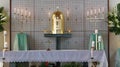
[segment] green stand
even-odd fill
[[[61,44],[61,38],[70,38],[71,36],[71,34],[44,34],[45,37],[55,37],[56,39],[56,50],[60,50]],[[60,67],[60,62],[56,62],[56,67]]]

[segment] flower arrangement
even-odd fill
[[[114,32],[117,36],[118,35],[120,34],[120,3],[118,3],[116,8],[113,9],[113,11],[109,12],[108,17],[108,23],[110,32]]]
[[[4,7],[0,7],[0,32],[4,31],[4,29],[3,24],[7,22],[7,17],[5,13],[4,12]]]

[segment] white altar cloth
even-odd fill
[[[9,51],[5,52],[5,58],[4,62],[46,62],[44,61],[53,62],[89,62],[91,61],[90,56],[90,50],[53,50],[49,51],[43,50],[30,50],[28,51]],[[94,51],[94,61],[97,61],[101,63],[99,64],[103,66],[101,67],[108,67],[108,64],[106,56],[104,51]],[[2,52],[0,52],[0,56],[2,57]],[[3,61],[1,58],[0,61]]]

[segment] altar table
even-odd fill
[[[53,62],[91,62],[90,55],[90,50],[52,50],[48,51],[44,50],[29,50],[27,51],[9,51],[5,52],[5,60],[0,59],[1,63],[2,61],[7,62],[46,62],[44,61]],[[94,57],[93,61],[95,61],[100,62],[100,66],[103,67],[108,67],[108,64],[107,59],[105,53],[105,51],[94,51]],[[0,57],[2,57],[2,52],[0,52]]]

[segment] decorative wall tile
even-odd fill
[[[12,0],[12,11],[14,7],[21,8],[27,8],[30,12],[31,10],[32,15],[31,20],[30,19],[29,23],[24,23],[23,28],[25,33],[26,32],[28,34],[28,38],[30,49],[34,50],[35,49],[39,50],[40,49],[45,49],[49,48],[54,49],[56,48],[56,45],[55,38],[44,37],[44,30],[48,30],[51,31],[51,20],[48,20],[51,18],[51,14],[55,11],[56,11],[56,7],[59,6],[59,10],[62,11],[65,17],[65,31],[68,31],[66,30],[71,29],[72,31],[72,37],[70,38],[61,38],[61,49],[88,49],[89,37],[90,34],[93,33],[95,28],[97,28],[104,37],[104,42],[106,46],[107,47],[107,42],[108,38],[107,33],[107,23],[104,21],[107,19],[100,20],[96,20],[96,27],[94,21],[92,21],[88,20],[86,16],[86,12],[92,8],[98,9],[97,8],[103,7],[105,8],[104,17],[108,16],[107,15],[107,0]],[[15,34],[21,30],[21,24],[16,21],[14,17],[14,15],[12,12],[12,23],[11,21],[12,27],[12,41],[13,41]],[[68,17],[67,11],[69,11],[69,15]],[[50,16],[49,16],[48,12],[49,13],[50,11]],[[69,21],[68,19],[69,17]],[[106,47],[106,51],[107,49]]]

